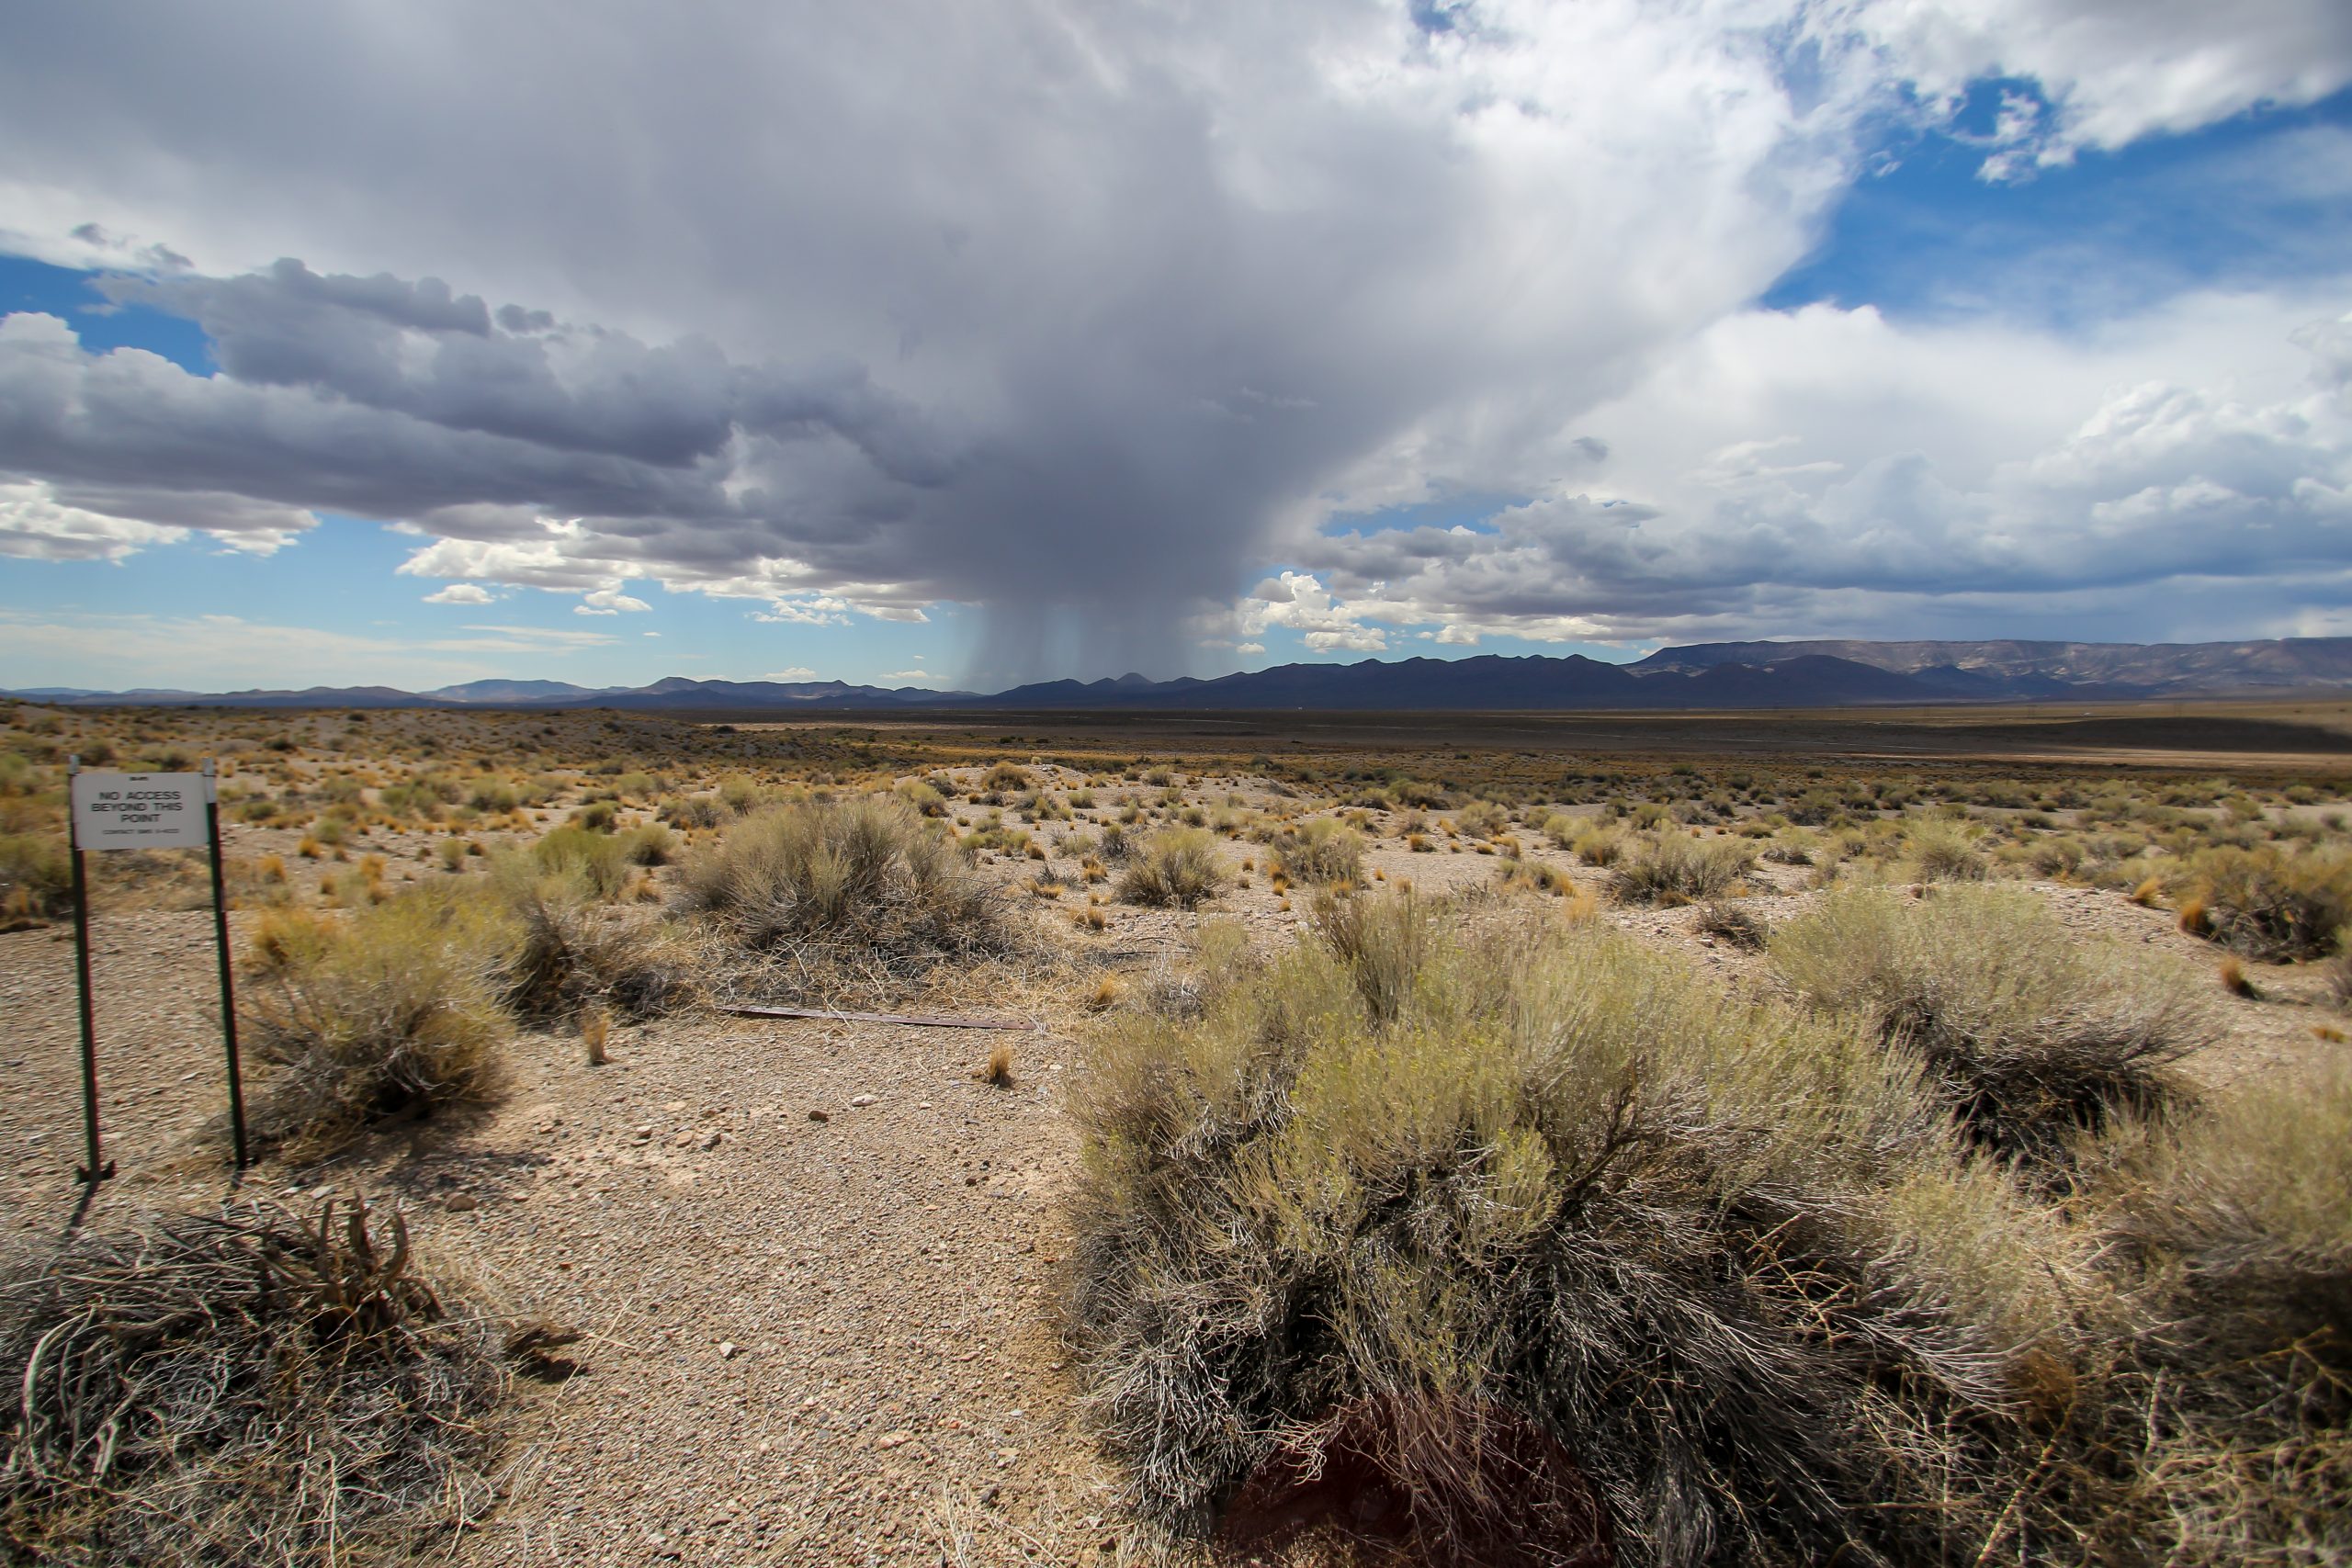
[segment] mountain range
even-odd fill
[[[642,711],[730,711],[895,708],[1356,710],[1753,709],[2240,696],[2352,690],[2352,637],[2186,644],[2133,644],[2016,641],[1748,641],[1668,647],[1628,665],[1576,655],[1290,664],[1210,679],[1152,681],[1136,673],[1090,682],[1053,681],[988,694],[820,682],[737,682],[672,677],[638,688],[590,688],[555,680],[484,680],[415,693],[380,686],[204,693],[154,689],[111,692],[48,687],[5,693],[16,698],[67,704],[285,707],[612,708]]]

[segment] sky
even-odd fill
[[[18,16],[0,61],[0,687],[435,686],[488,676],[631,685],[671,675],[994,689],[1034,678],[1220,673],[1292,660],[1572,652],[1627,660],[1668,643],[1766,637],[2024,637],[2138,642],[2352,634],[2352,6],[2320,0],[1295,0],[1289,5],[684,1],[654,14],[617,0],[261,0],[209,8],[82,0]]]

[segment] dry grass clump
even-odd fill
[[[1282,833],[1271,845],[1269,874],[1284,877],[1307,886],[1355,885],[1363,880],[1363,837],[1355,829],[1330,818],[1321,817]]]
[[[1159,832],[1139,852],[1132,852],[1116,886],[1121,900],[1144,906],[1191,908],[1219,893],[1226,881],[1213,834],[1202,829],[1180,828]]]
[[[1754,848],[1737,840],[1700,840],[1671,832],[1644,840],[1623,857],[1609,882],[1611,896],[1621,902],[1644,906],[1674,907],[1720,897],[1730,892],[1755,861]]]
[[[2202,933],[2248,957],[2286,962],[2324,956],[2335,949],[2338,931],[2352,923],[2352,853],[2312,847],[2291,852],[2267,842],[2247,848],[2226,846],[2207,851],[2194,859],[2190,875],[2197,891],[2181,905],[2184,929],[2191,929],[2188,917],[2190,900],[2199,907]]]
[[[953,842],[904,802],[888,795],[843,802],[798,804],[772,808],[740,822],[717,844],[684,865],[681,900],[685,908],[713,915],[741,946],[757,953],[811,948],[836,952],[898,969],[943,959],[1002,954],[1016,943],[1002,901]]]
[[[1996,886],[1949,887],[1922,901],[1881,887],[1842,890],[1772,933],[1770,962],[1784,983],[1822,1010],[1862,1015],[1888,1044],[1923,1058],[1935,1092],[1977,1147],[2044,1176],[2065,1169],[2079,1134],[2102,1129],[2120,1115],[2153,1115],[2187,1095],[2173,1065],[2214,1040],[2216,1025],[2188,979],[2171,966],[2116,942],[2077,937],[2027,890]]]
[[[2071,1354],[2057,1282],[2075,1270],[2030,1199],[1995,1173],[1959,1169],[1949,1129],[1920,1095],[1912,1066],[1854,1028],[1731,998],[1679,964],[1600,927],[1506,922],[1479,929],[1403,898],[1331,900],[1316,936],[1256,966],[1226,950],[1192,1010],[1116,1014],[1073,1092],[1085,1143],[1072,1311],[1093,1414],[1131,1468],[1138,1502],[1160,1519],[1201,1529],[1255,1476],[1365,1461],[1408,1514],[1423,1554],[1504,1533],[1532,1561],[1623,1563],[1970,1562],[1987,1527],[2019,1362]],[[1557,1446],[1540,1480],[1495,1475],[1481,1437],[1517,1423]],[[1585,1536],[1546,1540],[1520,1529],[1536,1495],[1589,1499]]]
[[[2138,1382],[2113,1438],[2130,1455],[2122,1495],[2093,1539],[2110,1557],[2196,1564],[2300,1564],[2352,1561],[2352,1061],[2339,1057],[2309,1075],[2258,1078],[2201,1117],[2147,1134],[2109,1197],[2109,1224],[2141,1274],[2142,1329],[2132,1357]]]
[[[261,1135],[319,1153],[346,1140],[374,1117],[427,1112],[438,1105],[475,1097],[487,1088],[511,1026],[503,1004],[511,931],[493,904],[455,886],[441,883],[359,908],[345,921],[287,922],[276,962],[246,993],[247,1039],[255,1056],[274,1068],[262,1085],[253,1125]]]
[[[434,1289],[415,1272],[401,1221],[372,1226],[363,1211],[339,1212],[331,1200],[312,1223],[273,1208],[245,1207],[220,1216],[151,1215],[126,1228],[75,1233],[61,1253],[0,1273],[0,1374],[10,1394],[0,1405],[0,1534],[27,1562],[270,1565],[404,1558],[492,1506],[487,1416],[504,1390],[483,1328],[448,1318]]]
[[[1742,902],[1731,900],[1712,900],[1702,906],[1694,924],[1695,931],[1745,951],[1758,951],[1764,947],[1770,936],[1770,923]]]

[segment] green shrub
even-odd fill
[[[2333,952],[2338,931],[2352,924],[2352,852],[2311,848],[2290,853],[2271,843],[2247,848],[2216,848],[2195,856],[2188,881],[2205,906],[2214,940],[2251,958],[2300,961]]]
[[[1612,874],[1610,886],[1614,898],[1634,905],[1674,907],[1724,896],[1754,863],[1755,852],[1751,845],[1730,839],[1699,840],[1671,832],[1641,840]]]
[[[1478,800],[1470,803],[1458,810],[1453,818],[1456,829],[1461,834],[1478,839],[1491,839],[1504,830],[1509,824],[1509,814],[1502,807],[1491,801]]]
[[[1196,829],[1173,829],[1158,833],[1138,854],[1132,852],[1118,882],[1118,896],[1126,902],[1148,906],[1190,908],[1216,895],[1226,882],[1212,834]]]
[[[1482,1439],[1517,1421],[1561,1450],[1549,1477],[1606,1519],[1546,1548],[1622,1563],[1971,1562],[1998,1506],[2012,1378],[2022,1359],[2072,1354],[2065,1293],[2078,1268],[2026,1198],[1995,1173],[1965,1171],[1905,1064],[1853,1029],[1733,999],[1681,965],[1594,926],[1464,930],[1404,900],[1352,899],[1293,952],[1254,966],[1229,951],[1183,1010],[1116,1014],[1072,1088],[1083,1149],[1071,1321],[1092,1408],[1149,1514],[1200,1528],[1256,1474],[1318,1472],[1343,1439],[1406,1503],[1427,1551],[1527,1539],[1541,1477],[1488,1464]]]
[[[743,946],[757,952],[806,942],[907,962],[1006,951],[1012,942],[1001,902],[954,844],[895,796],[875,795],[852,801],[777,807],[745,819],[684,868],[683,907],[716,916]]]
[[[1360,832],[1330,818],[1319,817],[1278,836],[1272,844],[1270,869],[1301,884],[1317,886],[1356,883],[1362,881],[1364,841]]]
[[[263,1137],[309,1151],[331,1150],[379,1116],[416,1113],[479,1095],[488,1087],[510,1026],[501,1004],[502,976],[515,933],[501,909],[463,884],[439,884],[362,908],[342,924],[320,924],[312,940],[288,945],[284,962],[247,991],[245,1036],[258,1059],[272,1067],[260,1087],[254,1129]]]
[[[1864,1017],[1888,1044],[1921,1057],[1932,1089],[1974,1145],[2041,1179],[2066,1169],[2078,1134],[2106,1127],[2120,1115],[2152,1115],[2185,1097],[2174,1064],[2215,1039],[2215,1023],[2189,978],[2137,948],[2075,934],[2026,889],[1996,886],[1949,887],[1922,901],[1881,887],[1842,890],[1772,933],[1770,961],[1783,983],[1821,1010]]]
[[[1583,863],[1597,869],[1605,869],[1613,865],[1623,857],[1625,840],[1624,833],[1612,823],[1587,820],[1574,831],[1568,846]]]

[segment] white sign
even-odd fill
[[[72,778],[72,813],[75,845],[84,850],[101,851],[202,846],[209,842],[206,809],[209,780],[202,773],[136,773],[83,771]]]

